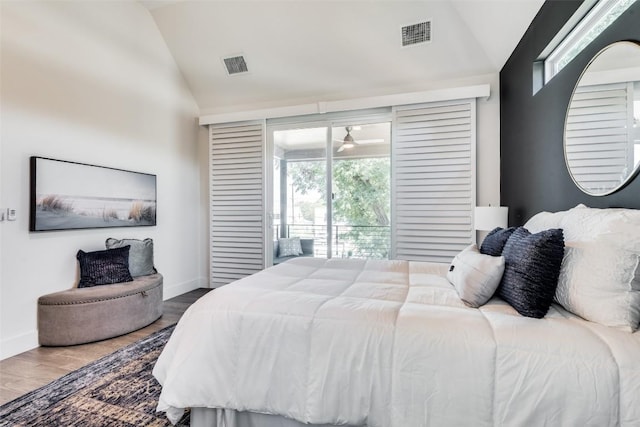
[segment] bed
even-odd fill
[[[525,225],[532,234],[562,225],[566,247],[558,280],[558,293],[543,319],[524,316],[498,295],[476,309],[466,304],[448,278],[450,266],[423,262],[302,258],[289,261],[210,292],[192,305],[182,317],[153,370],[163,387],[158,406],[174,422],[190,407],[193,426],[237,427],[254,426],[366,426],[379,427],[436,426],[640,426],[640,332],[636,332],[640,315],[640,215],[628,210],[597,210],[580,206],[561,213],[540,213]],[[594,266],[594,258],[609,264]],[[600,289],[622,284],[623,289]]]

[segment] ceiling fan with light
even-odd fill
[[[354,127],[352,126],[345,126],[346,134],[343,140],[334,139],[334,141],[342,143],[337,150],[337,152],[341,152],[346,149],[350,149],[355,147],[356,145],[365,144],[380,143],[386,141],[382,138],[370,139],[364,139],[356,141],[353,137],[350,132],[353,130],[360,130],[359,126]]]
[[[341,152],[345,150],[345,149],[349,149],[353,148],[356,144],[355,140],[354,139],[351,135],[350,133],[352,129],[351,125],[344,128],[345,129],[347,133],[346,135],[342,141],[342,143],[338,149],[337,152]]]

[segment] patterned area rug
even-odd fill
[[[18,398],[0,407],[0,426],[69,426],[98,427],[111,426],[115,427],[170,426],[171,424],[163,413],[155,413],[161,387],[152,375],[153,366],[176,325],[163,329],[139,341],[121,349],[44,386]],[[188,412],[177,426],[189,426]]]

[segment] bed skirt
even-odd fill
[[[339,427],[332,424],[305,424],[292,419],[276,415],[263,414],[250,412],[240,412],[230,409],[191,408],[191,427]],[[359,426],[343,425],[342,427],[357,427]]]

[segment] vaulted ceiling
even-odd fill
[[[141,2],[149,9],[192,92],[203,114],[225,112],[423,90],[445,82],[499,72],[542,4],[544,0],[430,0],[416,1],[394,0],[330,1],[297,0],[291,1],[150,0]],[[431,20],[431,42],[408,47],[401,47],[401,27]],[[221,58],[242,53],[250,72],[229,77]]]

